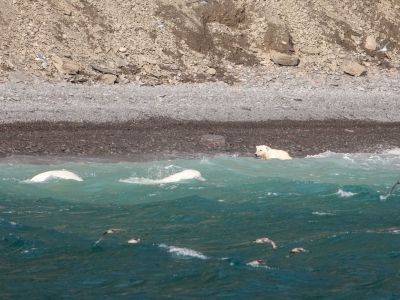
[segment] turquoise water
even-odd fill
[[[386,198],[387,193],[400,175],[400,156],[397,150],[383,154],[337,154],[331,153],[290,161],[262,161],[249,158],[226,157],[139,163],[102,163],[0,164],[0,298],[97,299],[125,298],[130,299],[195,298],[247,299],[260,298],[395,299],[400,298],[400,187],[392,197]],[[206,181],[192,180],[167,184],[143,184],[137,178],[159,179],[186,169],[199,170]],[[44,183],[29,183],[28,179],[41,172],[63,168],[79,174],[85,181],[52,180]],[[268,244],[256,244],[251,242],[260,237],[268,237],[278,244],[275,250]],[[288,256],[293,247],[302,247],[310,252]],[[110,228],[122,229],[106,236],[96,244],[103,232]],[[256,259],[261,259],[265,262],[258,267],[246,264]],[[141,237],[140,244],[127,244],[128,239]],[[131,179],[132,183],[124,183],[120,179]]]

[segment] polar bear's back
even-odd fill
[[[272,150],[268,151],[269,157],[269,159],[275,159],[288,160],[292,159],[291,157],[286,151],[282,150],[274,149],[270,149]]]

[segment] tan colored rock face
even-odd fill
[[[344,72],[345,73],[349,75],[358,77],[359,76],[365,75],[367,71],[367,68],[364,66],[356,62],[346,62],[343,66],[342,68]]]
[[[103,72],[92,69],[92,65],[111,68],[113,73],[125,76],[131,83],[139,78],[142,83],[170,83],[215,80],[234,81],[246,73],[239,68],[257,68],[268,71],[275,66],[269,60],[269,53],[273,50],[285,54],[301,54],[300,70],[308,72],[318,70],[337,73],[345,58],[362,59],[362,55],[369,54],[371,69],[379,65],[383,59],[389,59],[394,68],[400,67],[400,10],[394,9],[400,0],[344,0],[340,1],[322,0],[307,1],[301,0],[265,0],[261,1],[247,0],[209,0],[205,1],[187,0],[116,0],[110,1],[88,0],[57,0],[14,1],[0,1],[0,80],[7,78],[11,71],[22,70],[39,78],[64,80],[69,76],[84,75],[89,82],[96,81]],[[286,65],[298,65],[298,59],[280,56],[274,58],[275,63]],[[43,65],[34,58],[40,53],[50,60],[48,65]],[[218,71],[212,76],[205,71],[212,66]],[[388,51],[377,51],[386,46]],[[260,68],[261,62],[267,62]]]

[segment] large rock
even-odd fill
[[[294,49],[291,36],[289,31],[285,24],[278,20],[273,20],[276,22],[270,22],[264,35],[263,45],[266,51],[273,50],[284,53],[288,53],[293,51]]]
[[[102,83],[111,85],[115,83],[117,80],[117,76],[110,74],[104,74],[99,77],[99,81]]]
[[[61,58],[57,56],[53,56],[52,59],[54,65],[60,74],[67,75],[74,75],[78,74],[81,70],[81,66],[77,63],[76,63],[69,59],[65,58]]]
[[[367,71],[367,68],[364,66],[356,62],[349,61],[345,63],[344,64],[342,67],[343,72],[349,75],[358,77],[359,76],[365,75]]]
[[[96,64],[92,64],[91,66],[93,70],[94,70],[103,74],[108,74],[117,75],[117,72],[114,70],[110,68],[102,66]]]
[[[272,61],[276,64],[284,66],[297,66],[300,62],[300,60],[298,56],[296,55],[290,55],[288,54],[275,51],[272,51],[270,56]]]
[[[367,50],[374,51],[376,50],[378,46],[376,41],[375,37],[371,36],[367,36],[367,38],[366,38],[364,46]]]

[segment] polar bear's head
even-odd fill
[[[265,145],[259,145],[261,146],[256,146],[256,148],[255,157],[264,159],[268,159],[269,157],[269,153],[272,149],[269,147]]]

